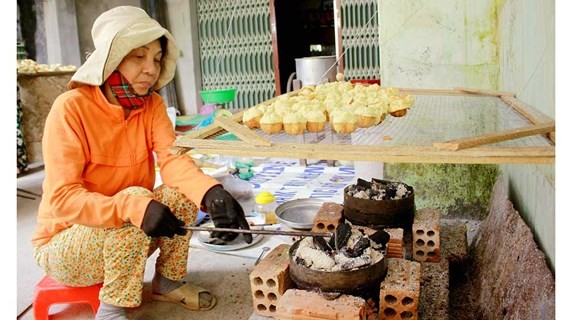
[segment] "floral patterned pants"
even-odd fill
[[[109,304],[122,307],[138,307],[142,301],[142,292],[146,260],[157,248],[161,249],[156,263],[156,272],[171,280],[180,280],[186,276],[189,244],[191,232],[184,236],[176,235],[172,238],[163,237],[153,238],[147,236],[142,230],[134,226],[127,226],[120,228],[96,228],[75,225],[58,233],[46,244],[35,249],[35,258],[39,266],[43,268],[47,274],[60,283],[70,286],[88,286],[103,282],[103,286],[99,295],[100,300]],[[195,204],[179,192],[162,184],[153,192],[141,187],[130,187],[120,192],[146,197],[151,197],[169,207],[176,216],[187,224],[195,223],[198,209]]]

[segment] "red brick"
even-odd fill
[[[424,208],[417,211],[414,218],[414,222],[412,226],[413,249],[413,258],[415,261],[426,262],[439,262],[440,258],[440,231],[441,209],[437,208]]]
[[[274,318],[280,320],[310,320],[327,319],[350,320],[355,320],[366,319],[366,311],[364,299],[348,295],[342,295],[338,298],[333,300],[327,300],[322,296],[315,292],[296,289],[288,289],[279,301]]]
[[[281,244],[276,247],[264,258],[257,264],[250,274],[250,281],[254,312],[260,315],[267,316],[273,316],[277,309],[277,304],[287,289],[293,287],[293,283],[289,275],[289,249],[291,245],[287,244]]]
[[[386,277],[382,282],[380,288],[380,301],[379,319],[409,319],[418,320],[418,310],[420,294],[420,287],[421,267],[420,263],[403,259],[392,258],[388,258],[388,269]]]
[[[340,222],[342,218],[342,214],[344,207],[338,203],[330,202],[325,202],[320,208],[315,217],[313,221],[312,232],[333,232],[336,228]]]

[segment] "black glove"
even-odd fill
[[[204,196],[203,203],[216,228],[229,228],[249,230],[249,226],[244,214],[243,208],[241,206],[234,197],[221,186],[218,185],[211,188]],[[233,241],[238,235],[238,233],[228,232],[224,232],[214,231],[210,236],[221,239],[225,241]],[[246,242],[251,244],[253,235],[244,233],[243,235]]]
[[[185,225],[185,223],[177,218],[171,211],[169,207],[155,200],[151,200],[146,210],[142,221],[141,228],[148,236],[153,237],[165,236],[171,238],[176,234],[181,235],[185,235],[187,231],[180,227]]]

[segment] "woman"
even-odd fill
[[[152,299],[177,303],[191,310],[210,310],[216,303],[216,298],[207,290],[182,281],[186,274],[189,241],[191,234],[180,226],[195,222],[198,206],[210,215],[216,227],[249,229],[243,210],[234,198],[213,178],[203,173],[187,155],[176,156],[167,152],[176,138],[162,98],[155,92],[172,80],[179,52],[170,33],[137,7],[121,6],[105,12],[96,19],[92,31],[95,50],[73,76],[68,86],[70,90],[57,97],[47,118],[42,144],[45,167],[45,177],[36,230],[32,240],[38,265],[60,283],[71,286],[88,286],[103,282],[99,297],[101,304],[95,319],[126,319],[125,308],[140,306],[146,260],[156,249],[160,249],[152,282]],[[155,182],[155,165],[153,151],[156,155],[163,184],[152,192]],[[217,233],[212,235],[228,241],[235,239],[237,233]],[[245,241],[251,244],[251,234],[244,234]]]

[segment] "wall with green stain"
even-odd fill
[[[450,89],[454,87],[470,87],[514,92],[518,99],[554,119],[554,0],[537,1],[533,0],[440,0],[436,1],[414,0],[379,0],[381,60],[381,77],[383,86]],[[536,241],[544,252],[553,271],[555,259],[555,185],[554,165],[467,165],[385,164],[384,178],[403,181],[417,188],[417,207],[440,206],[449,215],[480,217],[486,214],[489,197],[494,182],[499,174],[503,175],[509,196],[515,207],[534,233]]]
[[[450,89],[454,87],[472,87],[486,89],[496,89],[499,71],[498,51],[497,10],[495,0],[440,0],[436,1],[414,0],[403,1],[397,0],[380,0],[380,21],[381,73],[383,85],[390,86],[424,88],[437,88]]]
[[[442,208],[443,214],[450,217],[477,219],[484,219],[488,212],[488,205],[492,189],[498,174],[498,165],[472,165],[450,164],[385,164],[384,171],[384,178],[391,181],[402,181],[414,187],[416,207],[418,209],[426,207],[437,207]]]
[[[496,89],[499,77],[497,17],[497,8],[494,0],[471,1],[467,0],[412,1],[380,0],[382,82],[384,86],[451,89],[455,87],[469,87],[487,89]],[[384,175],[385,179],[402,181],[413,186],[416,191],[416,208],[429,207],[440,207],[445,215],[478,219],[486,218],[491,191],[499,173],[499,167],[495,165],[423,164],[385,164]],[[487,125],[493,126],[496,115],[487,115],[486,119],[474,123],[482,128]]]

